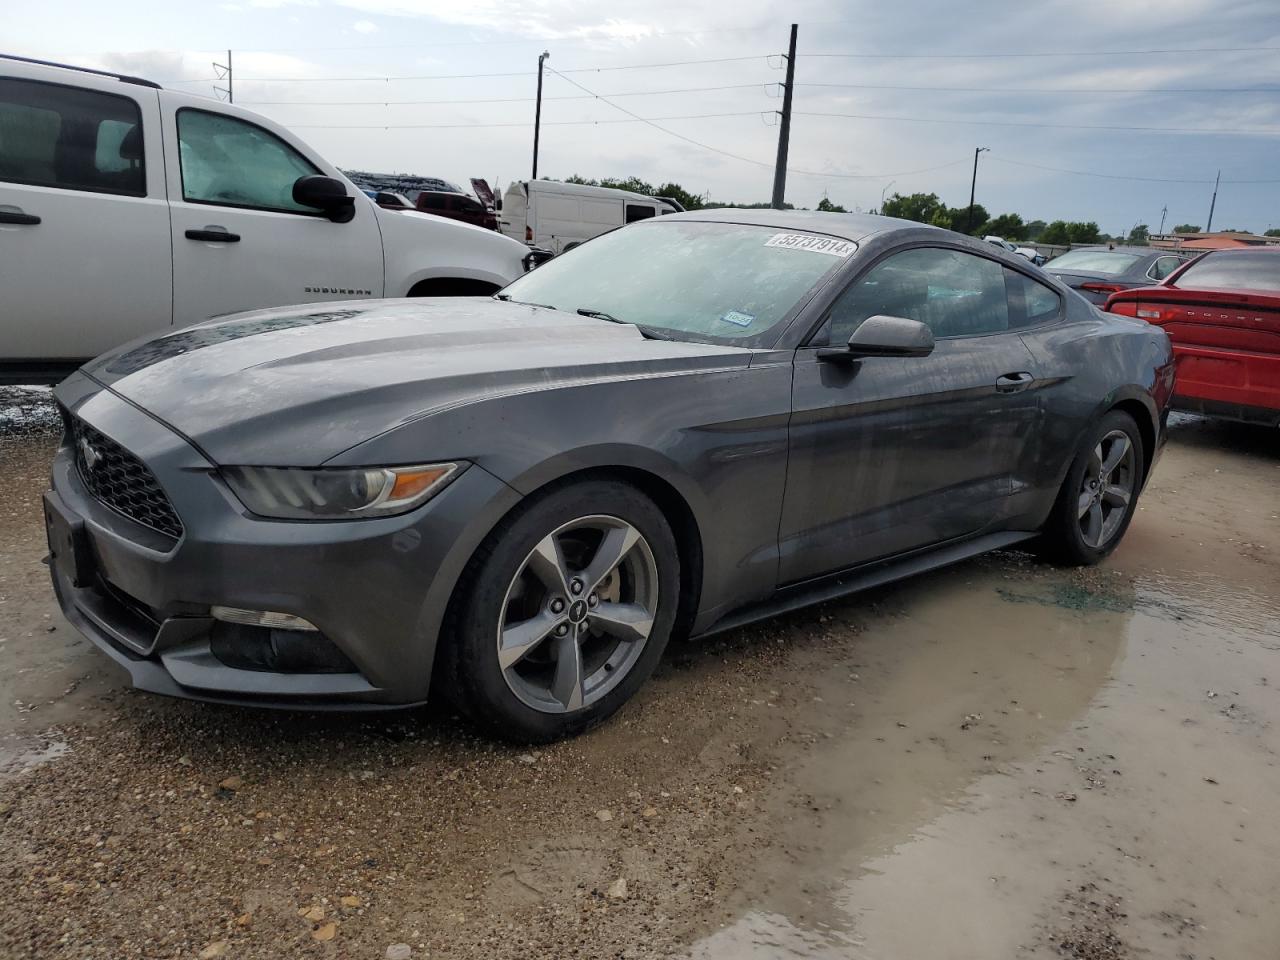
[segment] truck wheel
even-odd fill
[[[416,283],[408,293],[409,297],[489,296],[501,289],[492,283],[466,278],[433,278]]]

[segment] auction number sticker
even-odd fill
[[[766,241],[765,246],[804,250],[840,257],[847,257],[856,250],[856,244],[851,241],[813,234],[791,233],[778,233],[773,235]]]

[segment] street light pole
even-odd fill
[[[989,151],[989,148],[983,147],[977,147],[975,151],[973,174],[971,185],[971,193],[966,220],[966,233],[970,233],[974,227],[972,222],[976,189],[976,177],[978,164],[978,160],[980,153]]]
[[[883,208],[885,201],[885,197],[887,190],[893,186],[896,182],[896,180],[891,180],[882,190],[879,212],[883,215]]]
[[[538,58],[538,71],[533,154],[532,169],[532,179],[537,179],[538,173],[538,161],[539,143],[544,61],[550,57],[549,51],[544,51]]]

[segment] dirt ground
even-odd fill
[[[1009,552],[672,651],[657,676],[610,725],[576,741],[528,752],[479,740],[441,710],[376,717],[300,716],[197,705],[138,695],[58,614],[47,583],[39,505],[52,440],[35,436],[0,446],[0,956],[7,958],[569,958],[974,958],[1171,958],[1273,960],[1280,954],[1280,821],[1275,812],[1280,789],[1280,438],[1273,432],[1182,418],[1123,545],[1100,569],[1062,572]]]

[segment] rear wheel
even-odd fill
[[[1132,518],[1141,486],[1144,459],[1141,435],[1132,417],[1121,411],[1110,411],[1090,433],[1069,469],[1050,518],[1044,529],[1040,544],[1042,551],[1060,562],[1075,565],[1094,565],[1109,554],[1120,542]]]
[[[529,505],[491,534],[469,566],[443,642],[454,686],[452,696],[473,720],[498,736],[519,741],[546,741],[576,734],[607,718],[627,700],[651,673],[668,641],[678,601],[679,560],[674,537],[660,510],[637,490],[618,482],[592,481],[561,488]]]

